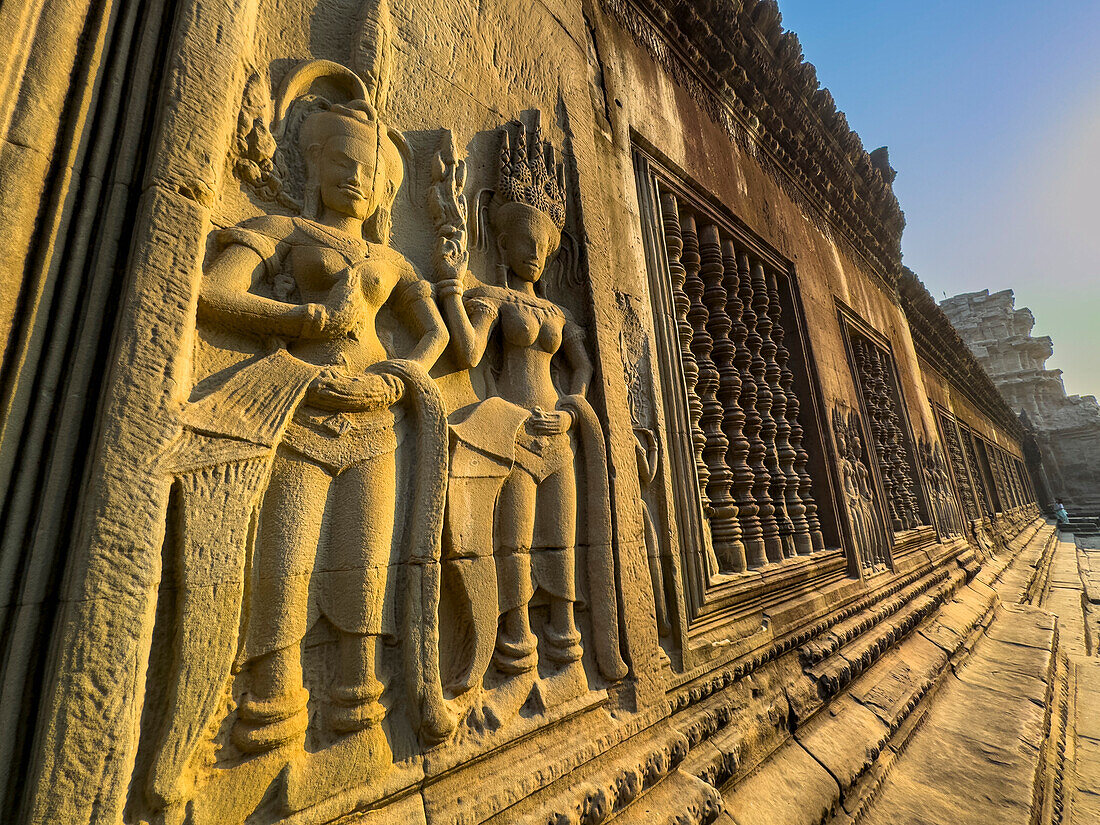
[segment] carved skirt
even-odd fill
[[[306,407],[298,411],[279,446],[260,516],[252,565],[249,614],[245,648],[247,659],[299,644],[321,615],[340,631],[355,634],[381,634],[396,507],[396,439],[394,414],[388,410],[366,413],[326,413]]]
[[[577,514],[577,499],[573,449],[568,434],[544,436],[521,430],[516,441],[515,464],[501,491],[497,511],[498,595],[501,609],[506,610],[527,603],[539,587],[554,598],[576,601],[575,549]]]
[[[297,410],[282,439],[282,445],[298,453],[323,467],[333,476],[337,476],[356,463],[395,451],[397,447],[396,423],[397,418],[392,410],[386,409],[368,412],[329,412],[303,405]]]

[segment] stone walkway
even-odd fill
[[[1063,535],[1056,551],[1050,585],[1042,602],[1044,608],[1057,614],[1070,670],[1071,717],[1074,723],[1066,744],[1066,822],[1072,825],[1095,825],[1100,822],[1100,661],[1097,657],[1097,622],[1100,605],[1100,537],[1080,536],[1075,543],[1073,535]]]
[[[1027,825],[1037,823],[1100,824],[1100,659],[1096,659],[1093,605],[1086,595],[1092,564],[1100,575],[1100,541],[1091,538],[1096,550],[1078,550],[1071,535],[1055,541],[1031,542],[995,585],[1002,603],[991,626],[937,692],[918,731],[905,744],[893,768],[859,822],[874,825]]]
[[[1031,607],[1004,608],[965,664],[937,691],[923,726],[911,739],[863,821],[869,825],[947,825],[988,825],[992,823],[1028,825],[1032,818],[1034,781],[1044,739],[1045,706],[1052,670],[1055,624],[1051,615]]]

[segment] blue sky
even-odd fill
[[[894,186],[908,221],[903,241],[904,259],[938,299],[964,291],[1014,289],[1017,307],[1029,306],[1037,318],[1035,333],[1052,335],[1056,352],[1047,366],[1061,369],[1069,392],[1100,395],[1100,0],[1059,0],[1053,3],[1013,0],[779,0],[785,26],[797,32],[806,55],[869,150],[886,144],[898,176]]]

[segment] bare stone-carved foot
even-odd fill
[[[558,671],[537,682],[533,691],[533,696],[545,710],[561,705],[586,693],[589,688],[587,677],[582,663],[578,660],[567,665]]]
[[[538,662],[537,645],[537,637],[528,630],[526,635],[517,640],[498,638],[494,660],[498,669],[509,675],[517,675],[531,671],[536,667]]]
[[[501,722],[490,703],[483,701],[479,701],[470,708],[466,720],[467,726],[476,733],[491,733],[500,728]]]
[[[237,718],[232,731],[232,740],[241,751],[247,753],[258,753],[276,748],[292,742],[304,733],[308,725],[307,703],[310,695],[304,687],[295,691],[268,699],[256,699],[245,695],[237,709]]]
[[[537,672],[532,668],[520,674],[507,678],[495,688],[482,694],[473,704],[468,713],[466,724],[471,732],[477,734],[490,734],[503,727],[518,714],[530,696],[532,688],[537,679]]]
[[[546,629],[546,639],[547,643],[546,658],[551,661],[560,664],[568,664],[579,661],[584,653],[581,644],[581,635],[575,627],[570,630],[560,634],[551,628]]]

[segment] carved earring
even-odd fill
[[[498,239],[497,246],[497,262],[495,266],[497,273],[498,283],[504,287],[508,287],[507,273],[508,275],[508,267],[506,262],[504,245],[503,241]]]

